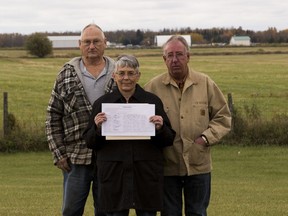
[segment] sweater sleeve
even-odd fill
[[[101,128],[98,128],[95,123],[94,120],[95,116],[100,112],[101,112],[101,100],[100,102],[98,98],[93,105],[92,113],[90,116],[88,124],[84,132],[83,133],[83,137],[86,143],[88,148],[96,150],[101,148],[101,147],[105,142],[105,137],[101,135]]]

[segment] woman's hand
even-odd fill
[[[97,127],[101,127],[102,123],[106,121],[107,119],[106,114],[103,112],[98,113],[96,116],[95,115],[94,121]]]
[[[149,120],[151,120],[149,121],[155,124],[156,131],[157,130],[158,130],[162,128],[163,124],[163,119],[162,117],[158,115],[153,115],[155,116],[151,116]]]

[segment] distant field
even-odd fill
[[[190,64],[194,69],[205,73],[214,79],[225,95],[232,93],[235,106],[241,108],[245,104],[249,105],[253,104],[257,104],[264,117],[270,118],[277,113],[288,113],[287,109],[288,101],[288,53],[287,55],[288,47],[245,47],[240,48],[191,48],[192,54]],[[74,56],[80,55],[78,50],[56,50],[53,57],[39,59],[27,55],[26,51],[22,50],[0,50],[0,111],[2,114],[3,100],[3,92],[8,92],[9,112],[13,113],[19,121],[23,124],[31,128],[35,127],[40,128],[44,126],[45,112],[55,78],[59,70],[64,63]],[[162,58],[162,51],[159,49],[134,49],[112,50],[108,49],[106,54],[114,58],[119,54],[128,53],[136,55],[140,62],[140,69],[142,73],[140,84],[143,85],[150,79],[156,75],[166,71]],[[259,53],[259,49],[261,53],[283,53],[281,54],[250,54],[253,53]],[[0,115],[0,130],[2,130],[2,115]]]

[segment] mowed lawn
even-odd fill
[[[258,147],[249,147],[223,146],[219,144],[212,149],[213,162],[212,183],[212,194],[210,206],[208,212],[210,216],[284,216],[288,215],[288,171],[287,167],[288,161],[288,147],[270,147],[266,146]],[[52,158],[49,152],[41,152],[37,153],[30,153],[0,154],[0,216],[52,216],[61,215],[62,185],[62,175],[60,171],[52,165]],[[85,216],[93,215],[92,200],[90,196],[85,211]],[[135,215],[132,210],[130,215]]]

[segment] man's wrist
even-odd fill
[[[201,137],[204,141],[207,146],[209,144],[208,140],[205,135],[201,135]]]

